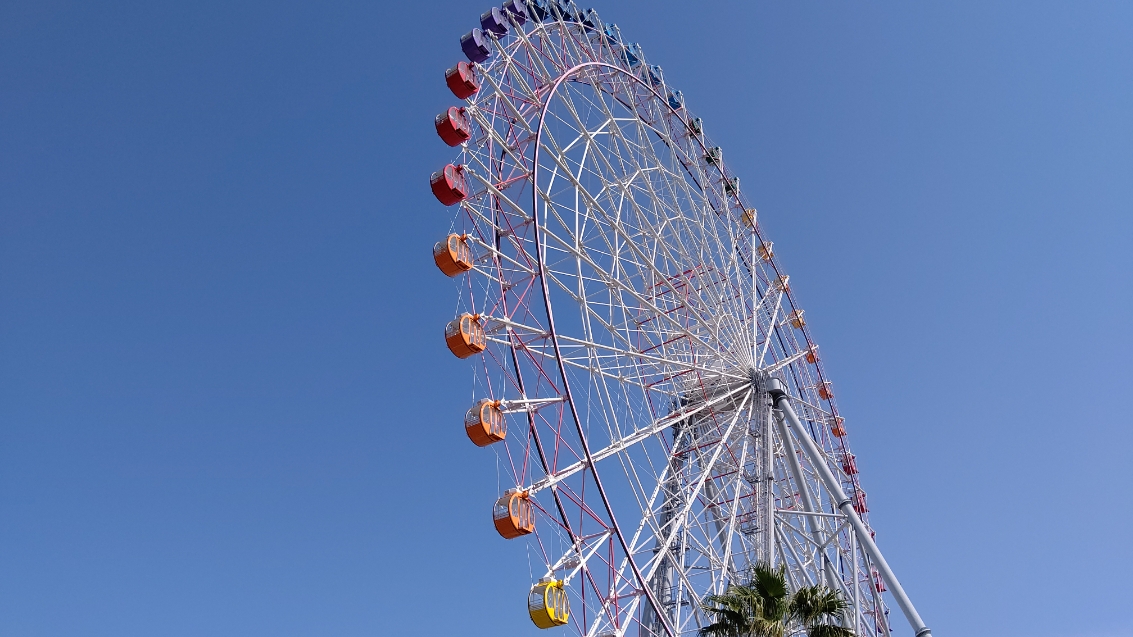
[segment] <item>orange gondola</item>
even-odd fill
[[[817,388],[817,392],[820,398],[824,400],[831,400],[833,396],[832,387],[832,383],[829,381],[822,381]]]
[[[532,533],[534,529],[534,506],[525,492],[509,491],[497,500],[493,508],[493,522],[498,533],[506,539],[512,539]]]
[[[810,364],[816,364],[819,359],[818,352],[818,347],[815,345],[811,345],[808,349],[805,356],[805,360]]]
[[[481,399],[470,408],[463,419],[466,433],[473,443],[480,447],[483,447],[502,440],[506,437],[506,431],[503,414],[499,406],[501,402],[488,399]]]
[[[463,359],[482,352],[486,349],[486,334],[479,320],[479,315],[475,316],[465,313],[448,323],[445,330],[445,337],[447,346],[454,355]]]
[[[451,234],[444,240],[436,243],[433,250],[433,254],[436,265],[446,276],[453,277],[473,269],[473,257],[471,247],[462,235]]]

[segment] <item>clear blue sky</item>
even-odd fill
[[[75,2],[41,0],[0,5],[0,634],[7,636],[534,636],[523,607],[529,572],[522,548],[498,539],[487,518],[497,488],[492,457],[471,447],[457,424],[469,396],[469,373],[442,345],[441,329],[454,307],[452,286],[433,268],[428,249],[448,227],[449,213],[429,195],[426,176],[453,155],[432,132],[432,116],[453,102],[441,74],[460,57],[458,40],[488,5],[474,2]],[[785,265],[838,389],[882,547],[937,636],[1128,637],[1133,586],[1133,437],[1129,407],[1133,338],[1133,4],[1126,2],[595,2],[597,10],[642,46],[721,142]]]

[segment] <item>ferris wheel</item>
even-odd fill
[[[457,283],[457,309],[444,334],[451,353],[471,362],[475,383],[463,427],[473,446],[494,452],[506,488],[491,507],[493,525],[501,537],[523,543],[537,567],[527,598],[527,612],[535,625],[590,637],[687,637],[712,621],[701,608],[703,598],[740,581],[755,563],[783,564],[791,587],[824,584],[841,592],[851,607],[840,621],[859,635],[890,635],[886,593],[897,602],[918,637],[930,634],[873,541],[866,498],[832,389],[790,281],[723,156],[673,85],[618,28],[568,1],[511,0],[482,14],[478,26],[460,39],[464,59],[446,72],[446,84],[462,103],[436,117],[437,133],[460,154],[429,178],[436,199],[455,210],[449,234],[434,246],[434,262]]]

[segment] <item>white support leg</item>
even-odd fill
[[[869,530],[852,507],[852,501],[844,492],[839,481],[827,465],[826,460],[809,433],[799,420],[790,404],[785,387],[780,379],[770,378],[765,381],[766,385],[765,390],[771,395],[776,407],[781,411],[786,421],[794,431],[811,463],[815,468],[832,497],[836,500],[838,508],[847,516],[854,528],[863,548],[870,557],[913,629],[916,637],[931,637],[931,631],[924,623],[871,536]]]

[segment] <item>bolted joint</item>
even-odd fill
[[[916,633],[915,637],[931,637],[931,632],[928,627],[924,627]]]

